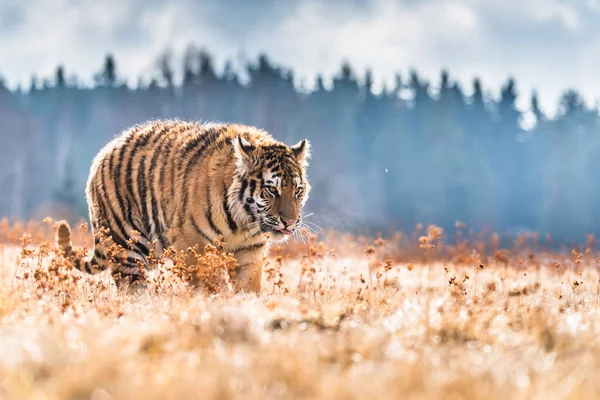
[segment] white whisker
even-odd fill
[[[309,221],[302,221],[307,224],[307,226],[309,225],[313,227],[317,228],[322,231],[323,229],[322,227],[316,224]]]
[[[305,229],[311,233],[312,234],[316,234],[316,233],[313,227],[312,227],[308,225],[302,224],[301,228]]]

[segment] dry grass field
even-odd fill
[[[414,234],[379,240],[329,234],[273,249],[266,266],[263,292],[259,297],[228,292],[225,280],[216,293],[194,286],[201,271],[185,272],[175,263],[168,262],[149,275],[149,291],[137,296],[117,293],[106,273],[91,278],[73,270],[52,245],[52,226],[12,225],[4,221],[0,228],[0,314],[0,399],[409,399],[595,399],[600,397],[600,372],[599,263],[593,237],[582,247],[554,255],[537,237],[520,236],[501,249],[497,235],[483,240],[467,232],[453,243],[445,243],[445,234],[434,227],[419,227]],[[210,270],[217,270],[228,261],[214,248],[201,261]],[[85,233],[77,244],[91,243]]]

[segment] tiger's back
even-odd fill
[[[308,182],[300,184],[304,171],[304,161],[290,156],[295,151],[273,139],[267,132],[253,127],[231,124],[204,124],[176,121],[152,121],[129,129],[106,145],[93,160],[86,191],[95,244],[93,257],[87,261],[74,257],[75,267],[93,273],[110,267],[119,282],[144,284],[144,269],[154,267],[148,263],[148,256],[153,249],[159,252],[171,245],[177,250],[213,242],[219,235],[224,237],[227,251],[233,252],[241,263],[256,264],[256,260],[267,248],[266,230],[260,213],[266,208],[259,198],[254,201],[252,196],[266,184],[249,176],[270,164],[268,176],[265,169],[264,178],[269,177],[279,161],[286,163],[288,175],[294,175],[294,183],[288,178],[286,184],[308,186]],[[57,233],[58,239],[67,254],[72,256],[68,226],[62,224]],[[252,160],[256,165],[247,163],[254,148],[260,148]],[[116,262],[112,262],[115,244],[119,250]],[[307,143],[302,141],[303,151],[307,153]],[[110,238],[108,242],[102,240],[105,233]],[[255,272],[252,279],[258,279]]]

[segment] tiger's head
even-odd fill
[[[305,139],[292,146],[288,146],[280,143],[253,145],[241,136],[237,136],[232,142],[236,161],[237,180],[234,181],[235,188],[230,194],[238,205],[238,214],[244,222],[257,224],[263,232],[270,233],[274,241],[284,241],[297,230],[302,221],[302,210],[309,196],[310,186],[306,174],[306,169],[310,155],[310,143]]]

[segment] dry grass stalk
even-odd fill
[[[119,293],[107,273],[91,277],[74,270],[40,224],[41,232],[27,232],[27,224],[0,224],[0,236],[6,239],[0,249],[0,394],[3,399],[39,398],[150,399],[218,398],[381,398],[489,398],[595,398],[600,392],[600,384],[596,378],[600,370],[600,324],[596,315],[600,293],[599,256],[590,237],[584,250],[564,255],[548,251],[535,237],[515,239],[513,247],[501,249],[493,234],[488,238],[461,236],[452,244],[443,243],[440,229],[420,226],[416,234],[373,239],[328,233],[321,238],[310,236],[308,243],[276,248],[265,264],[264,293],[257,297],[232,293],[228,276],[235,272],[235,259],[222,251],[222,244],[152,256],[160,267],[148,276],[148,291],[136,296]],[[91,244],[85,225],[78,240]],[[195,261],[189,269],[183,266],[187,256]]]

